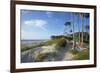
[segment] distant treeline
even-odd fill
[[[70,40],[74,39],[70,36],[60,35],[56,36],[54,35],[50,37],[52,38],[50,39],[56,39],[65,38],[69,40]]]
[[[64,38],[70,41],[70,40],[74,40],[73,39],[73,34],[69,34],[70,35],[53,35],[52,34],[51,39],[57,39]],[[82,33],[84,34],[83,39],[83,40],[85,43],[89,43],[89,33],[85,32]],[[77,32],[74,33],[75,36],[74,36],[77,40],[79,36],[79,33],[80,33],[80,37],[81,37],[81,33],[83,32]]]

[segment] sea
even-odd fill
[[[21,40],[21,45],[25,45],[38,44],[44,43],[48,40]]]

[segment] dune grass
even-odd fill
[[[43,61],[46,56],[46,53],[42,53],[38,54],[35,60],[36,62],[40,62]]]
[[[75,55],[76,53],[77,55],[78,51],[74,49],[71,49],[70,52]]]
[[[76,60],[84,60],[89,59],[89,51],[90,50],[86,49],[82,51],[77,53],[76,54],[73,59]]]
[[[36,45],[26,46],[22,48],[21,49],[22,52],[30,49],[43,46],[43,44],[40,44]]]
[[[56,48],[58,48],[65,47],[66,43],[66,38],[62,38],[64,37],[60,38],[51,39],[47,41],[46,42],[41,44],[35,45],[34,44],[30,46],[21,47],[21,51],[25,51],[30,49],[38,47],[51,45],[56,44]]]
[[[62,39],[59,39],[57,43],[55,48],[57,49],[55,50],[60,50],[66,46],[66,39],[64,38],[60,38]]]
[[[58,39],[53,39],[49,40],[44,44],[48,46],[49,45],[55,44],[60,40]]]

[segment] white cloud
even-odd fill
[[[30,26],[32,26],[42,28],[44,28],[47,23],[47,21],[40,19],[36,19],[32,20],[28,20],[23,23]]]
[[[51,15],[52,15],[52,12],[48,11],[47,10],[46,14]]]
[[[52,17],[53,13],[49,11],[46,12],[46,13],[48,17]]]

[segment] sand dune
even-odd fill
[[[68,50],[71,48],[72,48],[72,44],[71,43],[67,43],[67,44],[65,48],[61,48],[63,49],[58,51],[55,47],[56,44],[51,45],[47,46],[37,47],[38,48],[33,48],[29,50],[23,51],[21,54],[21,62],[24,63],[31,62],[35,62],[38,60],[36,60],[39,54],[45,54],[46,55],[43,59],[42,61],[44,62],[47,61],[64,61],[62,60],[66,61],[64,60],[68,61],[66,60],[71,60],[73,56]]]

